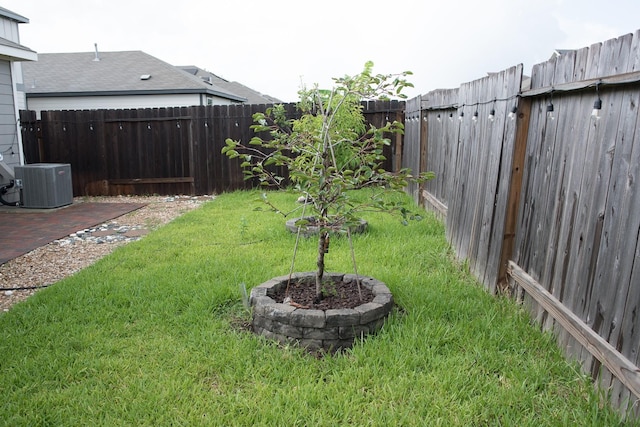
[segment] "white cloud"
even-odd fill
[[[605,4],[591,0],[463,0],[435,3],[418,0],[327,0],[321,2],[301,2],[297,0],[273,0],[269,1],[149,0],[3,0],[3,6],[30,19],[31,23],[20,26],[23,44],[39,52],[91,51],[96,42],[102,51],[141,50],[175,65],[193,64],[287,101],[296,99],[300,83],[329,85],[332,77],[359,72],[366,60],[374,60],[376,72],[413,71],[416,88],[408,94],[415,95],[439,88],[450,88],[520,63],[524,64],[527,74],[533,64],[547,60],[555,48],[579,48],[636,30],[640,4],[637,0],[610,0]]]

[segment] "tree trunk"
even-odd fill
[[[318,256],[317,260],[316,283],[316,299],[315,297],[316,302],[322,301],[322,280],[325,266],[324,261],[325,254],[328,250],[329,242],[329,235],[327,231],[323,231],[319,234],[318,245]]]

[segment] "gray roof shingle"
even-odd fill
[[[238,82],[226,80],[208,71],[202,69],[196,66],[191,65],[189,66],[179,66],[179,68],[202,79],[206,82],[210,82],[211,84],[232,92],[247,99],[247,103],[254,104],[273,104],[282,103],[282,101],[274,97],[260,93]]]
[[[202,93],[225,98],[238,102],[246,102],[245,98],[219,86],[207,84],[199,78],[141,51],[114,52],[44,53],[38,54],[38,62],[24,63],[23,68],[25,87],[28,96],[70,96],[108,94],[119,95],[129,94],[176,93]],[[151,75],[149,79],[140,79],[144,75]]]

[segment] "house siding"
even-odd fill
[[[7,185],[13,178],[11,171],[13,167],[21,165],[23,161],[22,141],[18,123],[18,110],[26,108],[26,99],[22,77],[22,70],[20,62],[24,60],[31,61],[37,59],[37,54],[24,46],[20,46],[19,29],[19,24],[29,22],[27,19],[3,8],[0,12],[0,38],[4,39],[0,49],[0,155],[2,155],[2,164],[0,176],[0,185]],[[3,200],[9,202],[16,202],[19,198],[18,192],[14,189],[10,189],[7,194],[3,194]]]
[[[23,110],[27,110],[26,98],[26,94],[24,90],[24,85],[22,69],[21,62],[12,62],[13,71],[12,76],[13,76],[16,108],[17,111]]]
[[[36,111],[38,119],[41,111],[78,110],[111,109],[127,109],[150,108],[179,107],[206,105],[206,99],[202,100],[200,94],[175,94],[171,95],[105,96],[61,97],[27,97],[27,106],[29,110]],[[216,105],[225,104],[232,104],[230,100],[224,98],[212,97]]]
[[[18,132],[13,87],[11,67],[11,62],[4,60],[0,60],[0,153],[4,163],[12,167],[20,166],[20,142]],[[0,185],[4,185],[9,183],[12,177],[0,175]],[[7,200],[13,201],[13,194],[3,197]]]
[[[4,18],[5,19],[0,19],[0,37],[11,41],[16,43],[20,43],[19,38],[18,22]]]
[[[13,88],[17,95],[15,99],[17,106],[17,110],[26,109],[26,99],[23,81],[22,70],[20,62],[13,62],[13,72],[12,76],[13,80],[14,88]],[[18,21],[4,17],[0,17],[0,37],[15,43],[20,43],[19,30],[19,23],[24,22],[28,22],[27,20],[18,22]]]
[[[0,60],[0,154],[5,155],[10,148],[12,144],[16,144],[17,132],[14,99],[11,66],[10,62]]]

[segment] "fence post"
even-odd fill
[[[190,189],[191,195],[196,195],[196,185],[195,181],[196,175],[196,165],[194,157],[194,150],[195,152],[194,143],[195,145],[194,136],[194,126],[197,130],[199,124],[197,112],[198,107],[193,106],[188,109],[187,115],[191,117],[188,121],[189,128],[188,129],[188,167],[189,169],[186,175],[194,178],[190,185]]]
[[[420,122],[419,143],[420,150],[419,153],[420,158],[419,171],[417,171],[421,173],[427,171],[428,159],[428,120],[426,120],[426,112],[420,108],[420,114],[419,118]],[[425,203],[425,196],[423,191],[425,187],[425,184],[420,184],[418,190],[418,202],[419,206],[423,207]]]
[[[531,112],[531,98],[521,98],[518,107],[516,122],[516,127],[515,144],[512,161],[511,170],[511,177],[509,185],[509,190],[507,202],[507,211],[505,217],[505,225],[503,235],[503,242],[501,250],[499,267],[497,279],[497,289],[499,293],[510,293],[511,291],[507,274],[508,263],[513,253],[522,186],[523,173],[527,144],[527,139],[529,128]]]
[[[404,139],[403,135],[397,132],[394,137],[395,139],[395,146],[393,152],[394,152],[393,171],[399,171],[402,167],[402,162]],[[401,109],[395,112],[395,120],[403,124],[405,123],[404,113]]]

